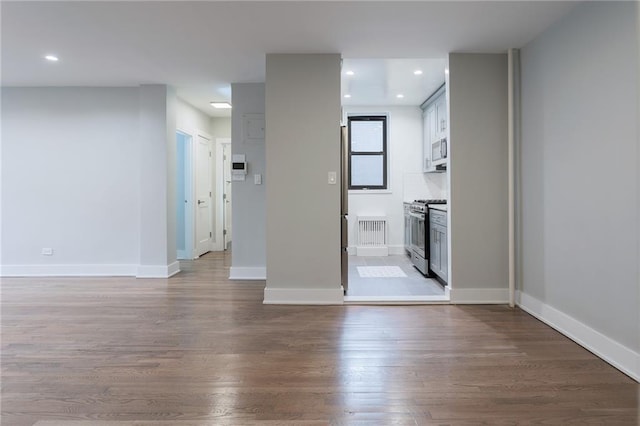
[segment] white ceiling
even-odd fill
[[[208,103],[214,100],[230,100],[230,82],[263,82],[265,77],[265,54],[270,53],[341,53],[347,65],[351,59],[423,58],[435,68],[427,73],[441,73],[443,60],[449,52],[502,52],[511,47],[521,47],[566,13],[576,2],[503,1],[387,2],[340,1],[178,2],[157,1],[95,2],[88,1],[48,2],[1,1],[2,86],[130,86],[142,84],[168,84],[177,87],[178,95],[212,116],[217,112]],[[368,63],[382,76],[395,76],[397,62],[392,61],[354,61],[353,66],[363,67],[362,76]],[[376,88],[381,95],[391,96],[398,90],[412,90],[398,87],[392,78],[387,82],[362,81],[362,87]],[[42,60],[46,53],[55,53],[61,58],[57,64]],[[347,86],[357,94],[359,83],[346,82]],[[374,101],[373,94],[369,94],[371,102],[385,102],[389,100]]]
[[[344,58],[342,66],[341,86],[342,92],[342,102],[344,106],[405,105],[420,105],[431,94],[444,84],[445,78],[446,59],[354,59]],[[414,74],[417,70],[422,71],[420,75]],[[348,70],[354,75],[347,75]],[[397,95],[402,95],[401,99]]]

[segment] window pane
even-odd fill
[[[351,155],[351,186],[383,186],[383,155]]]
[[[381,152],[383,149],[383,121],[350,121],[351,131],[351,152]]]

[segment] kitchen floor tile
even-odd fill
[[[349,265],[348,269],[349,279],[349,288],[346,296],[368,297],[391,297],[444,296],[444,287],[433,279],[424,277],[413,265],[409,257],[405,255],[391,255],[378,257],[367,257],[349,256]],[[358,266],[398,266],[408,277],[372,278],[361,278],[357,270]]]

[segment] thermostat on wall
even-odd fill
[[[237,154],[232,156],[232,166],[231,168],[232,180],[237,181],[244,181],[246,177],[247,173],[247,166],[246,159],[245,155],[241,154]]]

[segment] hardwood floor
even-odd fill
[[[197,261],[183,263],[183,272],[167,281],[126,278],[88,278],[2,279],[2,425],[74,426],[227,425],[265,424],[326,425],[359,424],[442,425],[573,424],[638,425],[639,384],[524,312],[501,306],[288,306],[262,305],[264,282],[228,282],[229,256],[214,252]]]

